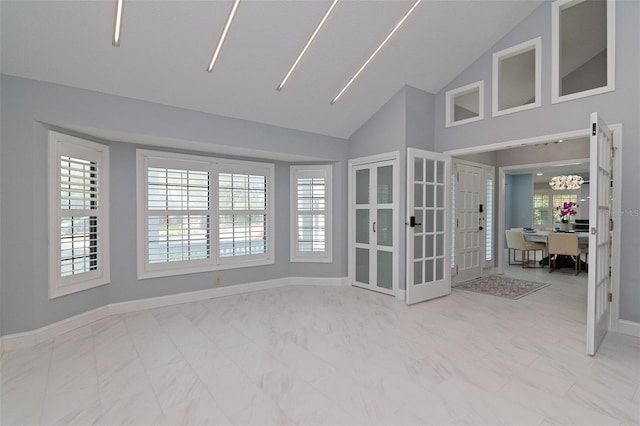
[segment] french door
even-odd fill
[[[597,113],[592,113],[590,119],[591,124],[590,129],[590,229],[588,262],[589,266],[588,281],[587,326],[587,355],[594,355],[605,336],[609,327],[610,313],[609,295],[611,284],[610,272],[611,260],[611,251],[610,211],[613,141],[612,134],[607,125]]]
[[[451,183],[450,178],[451,159],[447,155],[409,148],[407,158],[407,214],[409,218],[407,230],[406,262],[406,303],[411,304],[450,294],[451,290],[450,246],[451,225],[450,200]]]
[[[397,159],[368,162],[364,159],[351,164],[351,210],[353,226],[350,227],[351,253],[351,274],[353,285],[387,294],[394,294],[398,286],[398,207],[398,171]]]

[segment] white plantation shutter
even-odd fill
[[[493,180],[490,176],[486,180],[486,187],[485,232],[485,261],[490,264],[493,260],[493,253],[492,249],[493,245],[493,193],[494,189],[493,184]]]
[[[108,148],[107,146],[51,131],[49,135],[50,157],[50,263],[49,268],[50,298],[56,297],[104,284],[109,281],[107,200],[108,196]]]
[[[209,194],[210,190],[210,173],[206,171],[161,167],[147,167],[147,240],[148,262],[153,263],[179,262],[206,259],[210,258],[211,239]]]
[[[218,174],[218,227],[219,245],[218,254],[221,262],[233,262],[233,258],[249,256],[258,258],[266,256],[268,248],[268,241],[271,237],[268,228],[268,171],[264,169],[264,173],[244,173],[222,172]]]
[[[291,262],[331,262],[331,210],[330,206],[331,200],[331,166],[291,166]]]

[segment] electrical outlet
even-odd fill
[[[216,276],[215,280],[215,284],[216,286],[220,286],[222,281],[221,277],[220,276]]]

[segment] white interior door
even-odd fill
[[[456,186],[456,226],[455,232],[456,236],[456,253],[457,275],[456,282],[461,282],[482,276],[483,263],[482,253],[484,238],[484,209],[481,211],[484,178],[483,171],[481,167],[458,163],[456,167],[457,171],[456,176],[457,181]]]
[[[387,294],[394,294],[397,287],[398,266],[397,243],[398,239],[396,234],[398,229],[397,208],[396,204],[398,197],[396,179],[395,175],[397,166],[395,159],[372,163],[357,165],[352,168],[354,225],[352,230],[353,246],[352,258],[355,262],[355,268],[353,280],[353,285]]]
[[[613,145],[612,134],[607,125],[596,113],[591,113],[590,158],[590,219],[589,256],[587,320],[587,355],[594,355],[605,336],[609,327],[610,315],[610,306],[608,296],[610,291],[611,281],[610,275],[611,255],[610,207]]]
[[[407,158],[407,214],[409,218],[407,229],[406,302],[411,304],[450,294],[451,290],[450,246],[450,216],[448,207],[451,186],[450,177],[451,158],[441,154],[409,148]]]

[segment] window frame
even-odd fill
[[[445,95],[445,124],[446,128],[482,120],[484,119],[484,79],[458,88],[447,91]],[[478,116],[456,121],[452,120],[454,119],[455,97],[462,94],[470,93],[478,89]]]
[[[549,189],[547,190],[534,190],[532,201],[532,217],[535,217],[535,200],[536,195],[542,195],[546,198],[547,204],[547,213],[548,221],[543,223],[537,224],[533,223],[533,225],[541,227],[542,229],[547,228],[547,229],[554,228],[557,223],[560,223],[554,221],[554,215],[555,209],[554,200],[554,196],[575,196],[575,202],[579,203],[580,197],[579,190],[570,190],[556,191]],[[575,218],[571,217],[569,219],[570,223],[575,223]]]
[[[492,116],[494,117],[523,111],[536,108],[541,106],[541,37],[537,37],[532,39],[494,53],[493,56],[492,79]],[[500,64],[502,59],[507,59],[534,49],[535,64],[534,73],[534,84],[535,102],[500,110],[499,106]]]
[[[616,34],[615,4],[615,0],[606,0],[607,16],[607,85],[579,92],[563,95],[560,94],[560,12],[564,9],[574,6],[587,0],[557,0],[552,3],[552,70],[551,99],[553,104],[569,101],[605,93],[615,90],[615,32]]]
[[[332,228],[332,165],[292,165],[290,168],[290,225],[290,262],[332,263]],[[325,180],[325,194],[324,198],[325,204],[324,212],[325,224],[324,228],[325,234],[325,251],[321,252],[300,252],[297,239],[298,231],[298,216],[299,212],[297,208],[298,202],[298,177],[323,177]]]
[[[144,149],[136,149],[136,158],[137,240],[137,276],[139,280],[153,278],[249,267],[269,265],[275,263],[275,202],[274,197],[275,167],[273,163],[267,163],[202,156]],[[148,261],[148,248],[146,243],[148,238],[148,221],[149,211],[147,203],[147,171],[150,164],[165,164],[183,168],[191,166],[198,170],[209,172],[209,225],[209,258],[202,259],[151,264]],[[220,256],[219,247],[219,173],[226,173],[262,175],[266,176],[266,221],[267,243],[266,253],[261,255],[233,256],[228,257]]]
[[[48,138],[49,214],[48,228],[49,240],[48,284],[49,290],[49,300],[110,283],[109,207],[109,146],[54,131],[49,131]],[[60,159],[62,155],[95,162],[98,168],[97,189],[98,200],[95,216],[98,224],[96,233],[98,266],[95,270],[63,277],[60,270],[62,237],[60,221],[62,216],[74,216],[73,211],[78,215],[86,215],[87,209],[61,209],[61,172]]]

